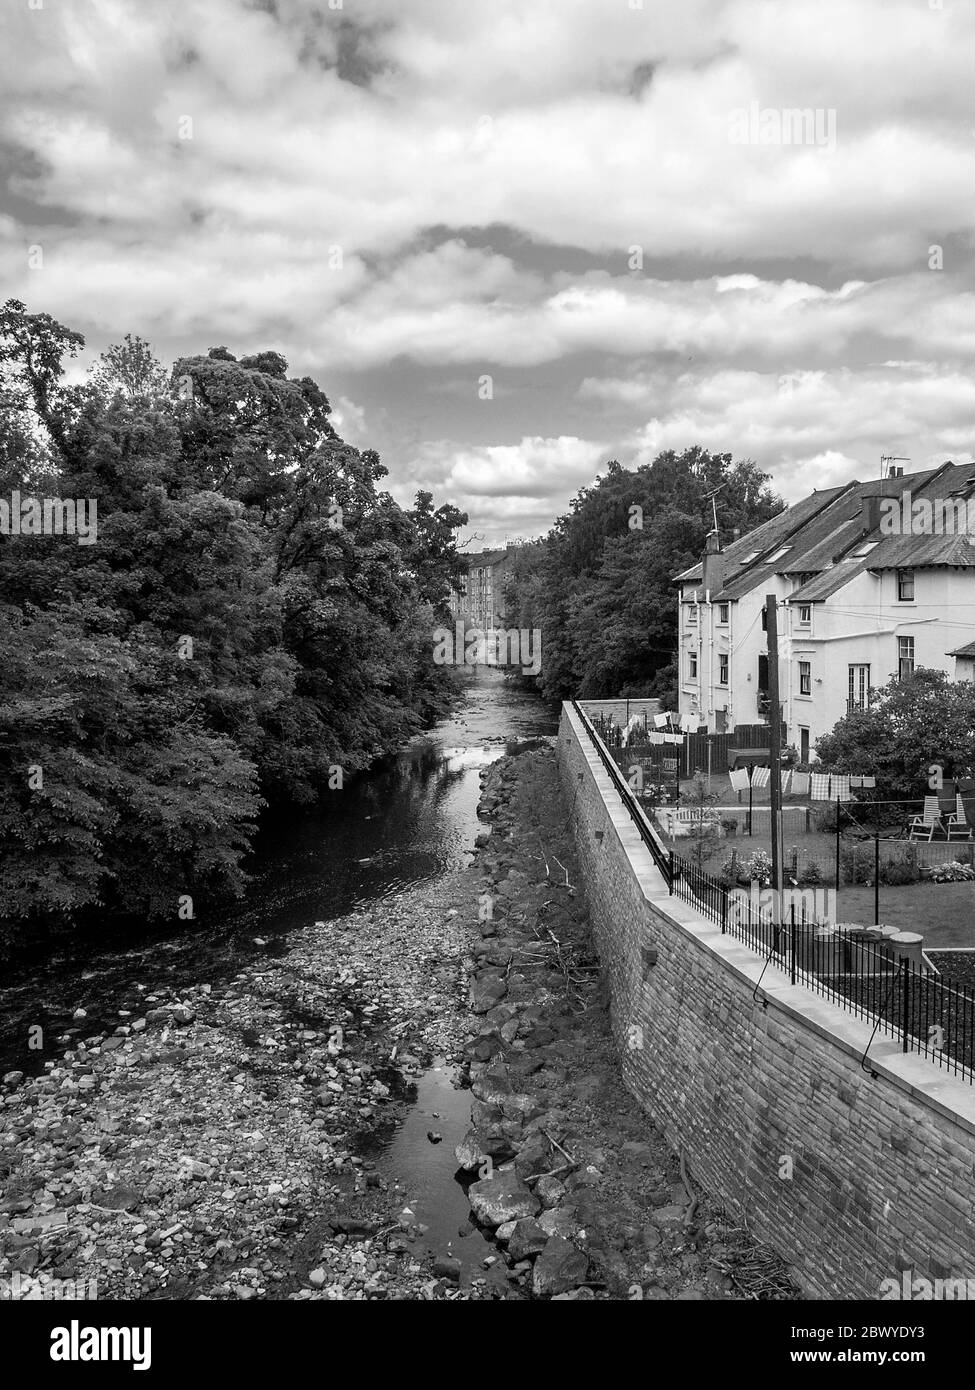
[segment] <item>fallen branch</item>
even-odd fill
[[[542,1129],[542,1132],[549,1141],[568,1161],[571,1166],[578,1166],[578,1161],[550,1135],[547,1130]]]

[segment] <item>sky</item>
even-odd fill
[[[422,487],[470,513],[464,536],[474,549],[541,534],[614,457],[629,467],[695,444],[758,462],[787,501],[849,479],[879,477],[882,454],[906,456],[908,472],[948,459],[970,462],[975,435],[975,107],[975,5],[964,0],[302,0],[8,0],[0,9],[0,288],[85,334],[89,358],[129,332],[148,338],[163,361],[222,344],[238,355],[271,348],[323,386],[345,439],[380,452],[401,503]]]

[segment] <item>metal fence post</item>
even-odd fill
[[[902,1052],[907,1053],[909,1049],[908,1039],[909,1035],[910,1011],[910,963],[908,958],[901,956],[900,961],[903,975],[902,988]]]
[[[674,852],[672,849],[668,851],[668,884],[669,894],[673,896],[674,890],[674,881],[675,877],[674,864]]]
[[[721,928],[722,934],[726,933],[728,895],[728,890],[725,885],[721,885]]]

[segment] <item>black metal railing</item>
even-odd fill
[[[598,735],[592,723],[577,701],[572,701],[572,707],[580,719],[603,764],[610,776],[619,795],[635,824],[657,867],[670,889],[670,861],[668,853],[644,813],[637,799],[620,771],[619,767]]]
[[[720,926],[722,932],[736,937],[789,974],[792,983],[798,983],[874,1025],[874,1029],[900,1041],[902,1051],[921,1054],[955,1076],[975,1085],[975,991],[965,986],[952,985],[921,968],[903,954],[903,946],[877,927],[832,924],[816,914],[816,889],[785,889],[778,914],[764,900],[760,884],[733,888],[662,844],[613,758],[577,701],[571,702],[670,891]]]

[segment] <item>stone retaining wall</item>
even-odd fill
[[[793,1266],[798,1283],[814,1298],[880,1298],[883,1282],[911,1269],[914,1277],[975,1279],[975,1088],[879,1034],[870,1042],[872,1026],[798,985],[754,953],[669,894],[576,713],[565,705],[558,740],[560,774],[571,814],[595,939],[611,995],[613,1026],[625,1084],[684,1153],[692,1176],[740,1216]],[[860,1066],[869,1043],[869,1072]]]

